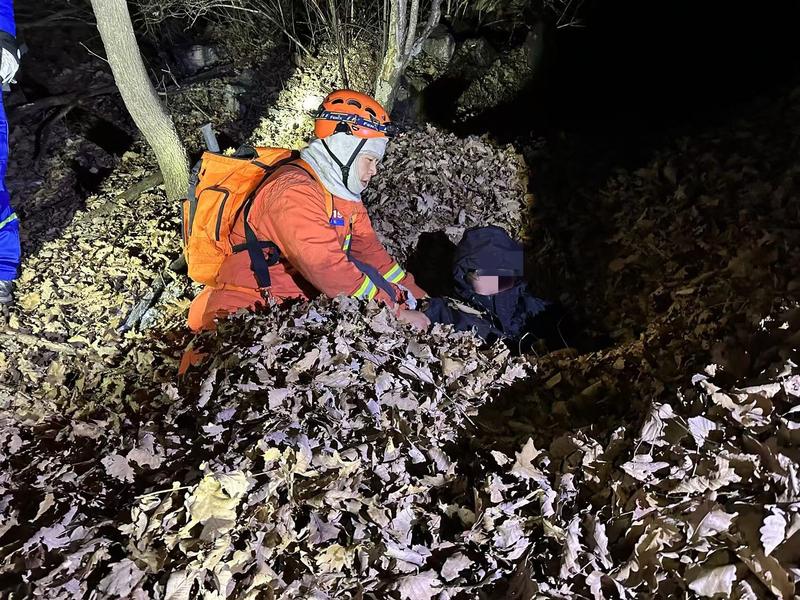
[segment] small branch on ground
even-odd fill
[[[76,7],[69,7],[50,14],[42,18],[31,21],[17,21],[17,29],[26,30],[37,28],[52,27],[57,24],[74,23],[89,26],[95,26],[95,24],[91,19],[88,12]]]
[[[35,140],[33,157],[36,167],[38,168],[42,159],[45,155],[44,151],[47,145],[47,140],[52,129],[55,124],[62,119],[77,106],[77,100],[52,113],[52,116],[48,116],[41,124],[37,131]]]
[[[79,104],[83,103],[91,98],[118,92],[116,85],[110,85],[97,88],[93,90],[84,90],[55,95],[42,98],[33,101],[15,105],[8,107],[9,115],[12,119],[23,113],[30,113],[39,111],[50,108],[71,104],[75,102]]]
[[[122,326],[117,329],[118,333],[122,333],[137,328],[146,312],[156,304],[160,298],[166,286],[165,275],[169,274],[169,268],[158,275],[152,283],[142,299],[134,307],[129,314]]]
[[[0,342],[5,341],[14,341],[25,345],[40,346],[59,353],[75,356],[84,354],[83,348],[68,343],[56,342],[17,330],[10,327],[6,327],[0,330]]]
[[[75,103],[76,106],[84,104],[90,99],[99,96],[120,93],[116,85],[110,85],[88,90],[83,90],[50,96],[27,102],[14,105],[8,107],[10,117],[15,118],[23,114],[34,113],[41,110]],[[224,64],[186,79],[179,84],[168,86],[165,91],[159,93],[168,95],[182,91],[187,86],[216,78],[230,72],[232,65]]]
[[[126,190],[118,194],[117,198],[127,202],[131,202],[136,200],[146,191],[163,183],[163,174],[159,171],[155,171]]]

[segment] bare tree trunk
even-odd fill
[[[387,111],[391,112],[395,99],[400,78],[405,68],[403,57],[403,49],[405,41],[405,30],[404,23],[406,16],[407,0],[389,0],[389,13],[384,15],[384,19],[387,24],[388,35],[386,41],[386,46],[378,72],[376,82],[376,100],[382,104]]]
[[[340,74],[344,88],[350,89],[350,85],[345,63],[345,43],[341,26],[338,16],[338,11],[336,7],[335,0],[328,0],[328,4],[337,48]]]
[[[186,151],[178,135],[172,120],[165,110],[149,78],[141,57],[134,33],[128,8],[125,0],[91,0],[98,27],[115,80],[127,109],[154,152],[163,177],[168,198],[176,200],[185,196],[189,173]]]
[[[417,37],[417,27],[420,15],[420,0],[411,0],[411,6],[408,5],[408,0],[388,0],[389,4],[388,15],[384,13],[384,23],[388,22],[388,37],[376,80],[376,98],[389,112],[393,108],[400,80],[409,62],[421,49],[422,45],[440,20],[442,0],[432,0],[426,25],[421,34]]]
[[[405,65],[399,55],[399,50],[393,40],[394,36],[390,33],[388,42],[376,83],[376,93],[375,98],[390,113],[395,101],[400,79],[405,69]]]

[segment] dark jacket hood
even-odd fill
[[[472,287],[467,279],[468,272],[475,270],[480,271],[484,275],[505,275],[522,277],[524,268],[524,259],[522,245],[512,239],[504,229],[496,226],[486,226],[468,229],[463,235],[456,249],[453,266],[453,273],[455,289],[458,295],[465,300],[469,300],[474,294]]]
[[[526,329],[536,315],[545,310],[548,303],[531,295],[522,279],[524,259],[522,245],[511,238],[504,229],[494,226],[486,226],[467,230],[456,248],[453,265],[454,284],[457,300],[476,310],[469,311],[440,298],[433,298],[426,314],[435,322],[452,324],[460,331],[472,329],[488,343],[498,339],[517,340],[526,333]],[[519,276],[521,280],[509,289],[489,296],[476,294],[467,279],[468,273],[474,269],[485,275]]]

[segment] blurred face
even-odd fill
[[[362,154],[357,157],[356,161],[360,180],[364,187],[367,187],[371,179],[377,172],[378,159],[368,154]]]
[[[487,275],[480,276],[472,272],[468,278],[476,294],[488,296],[494,295],[512,288],[520,281],[520,277]]]
[[[470,279],[473,289],[479,295],[494,295],[500,292],[499,280],[499,276],[481,276],[473,275]]]

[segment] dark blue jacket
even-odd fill
[[[8,125],[2,102],[2,94],[0,91],[0,280],[12,280],[16,278],[20,257],[19,224],[17,217],[10,204],[10,195],[5,186],[5,178],[8,159]],[[13,11],[12,0],[0,0],[0,42],[9,43],[8,36],[12,36],[10,43],[15,46],[14,37],[16,33]]]
[[[425,312],[432,322],[451,324],[459,331],[474,330],[478,336],[489,342],[504,338],[513,349],[529,330],[535,316],[543,312],[549,303],[533,296],[522,281],[505,291],[489,296],[476,294],[467,278],[470,271],[480,271],[486,274],[506,275],[519,277],[523,275],[524,256],[522,246],[511,238],[504,229],[494,226],[467,229],[457,247],[453,267],[453,273],[456,298],[433,298]]]
[[[16,30],[14,17],[13,4],[12,0],[0,0],[0,30],[11,34],[12,36],[16,36]]]

